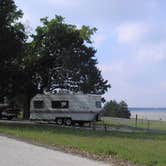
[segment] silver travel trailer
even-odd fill
[[[79,124],[83,124],[85,122],[89,122],[98,120],[98,116],[101,110],[101,96],[97,95],[87,94],[75,94],[65,93],[67,94],[62,93],[58,93],[54,95],[52,94],[38,94],[32,98],[30,105],[30,119],[33,120],[46,120],[55,121],[57,124],[62,125],[62,124],[71,125],[73,121],[74,122],[79,122]]]

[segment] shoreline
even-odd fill
[[[164,111],[165,110],[161,111],[162,110],[158,111],[152,110],[151,111],[141,110],[137,111],[139,110],[136,111],[130,110],[131,114],[131,118],[135,118],[137,114],[139,120],[140,119],[153,120],[166,121],[166,110]]]

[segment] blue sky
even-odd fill
[[[40,18],[47,16],[52,19],[55,14],[61,15],[66,18],[66,22],[74,24],[79,27],[82,25],[88,25],[92,27],[97,27],[98,31],[93,38],[94,41],[93,46],[98,50],[96,55],[99,63],[98,66],[102,71],[103,77],[109,81],[112,87],[105,95],[106,99],[109,100],[116,99],[117,101],[124,100],[127,102],[129,106],[135,106],[146,107],[151,106],[162,107],[166,106],[166,78],[165,74],[166,68],[166,20],[165,22],[166,14],[166,0],[95,0],[37,0],[39,1],[31,0],[26,1],[22,0],[15,0],[17,6],[24,11],[24,15],[23,22],[31,27],[32,32],[38,24],[40,26]]]

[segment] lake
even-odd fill
[[[166,121],[166,108],[129,108],[129,109],[131,113],[131,117],[134,118],[136,117],[137,114],[139,119],[155,120],[161,120]]]

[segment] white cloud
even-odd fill
[[[93,38],[95,47],[97,47],[101,46],[103,42],[107,39],[107,35],[103,33],[97,33]]]
[[[156,44],[145,45],[138,49],[135,54],[136,54],[137,59],[140,61],[144,62],[145,63],[150,62],[157,63],[155,62],[160,62],[164,60],[166,60],[166,49],[165,44],[166,46],[166,40],[165,42]]]
[[[163,80],[160,84],[160,88],[163,90],[161,91],[166,91],[166,79],[164,82]]]
[[[124,61],[118,60],[120,61],[113,62],[109,65],[103,64],[105,65],[99,65],[99,69],[104,73],[108,74],[115,73],[123,73],[125,68],[127,67],[125,67],[126,63]]]
[[[141,22],[128,22],[121,24],[116,28],[118,44],[122,46],[124,45],[125,46],[128,51],[129,49],[128,55],[133,57],[136,61],[144,63],[144,64],[149,63],[157,63],[166,60],[166,46],[165,48],[166,42],[166,34],[165,29],[162,28],[155,24],[151,22],[145,22],[147,23]]]
[[[69,1],[63,0],[47,0],[46,2],[52,5],[60,6],[64,7],[68,7],[66,6],[70,7],[68,6],[72,7],[76,6],[80,4],[80,1],[78,0],[67,0]]]
[[[141,41],[145,36],[145,35],[148,31],[148,26],[143,23],[131,22],[127,22],[129,23],[124,23],[119,25],[116,30],[117,32],[117,36],[118,42],[123,43],[133,44],[133,43]]]
[[[166,82],[161,80],[158,76],[160,73],[160,71],[156,69],[155,70],[156,66],[154,66],[152,70],[151,66],[149,66],[145,67],[146,63],[144,64],[139,63],[135,62],[136,63],[131,63],[131,61],[125,61],[124,63],[119,63],[118,61],[111,63],[110,66],[103,65],[101,67],[104,78],[108,80],[112,87],[111,88],[105,96],[106,100],[112,100],[114,99],[120,101],[120,100],[124,100],[131,106],[149,107],[152,106],[163,106],[164,108],[164,98],[166,90]],[[156,74],[155,77],[152,77],[147,74],[151,74],[150,73]],[[144,71],[146,67],[147,71]]]
[[[108,73],[112,72],[112,66],[104,65],[98,65],[99,69],[104,73]]]

